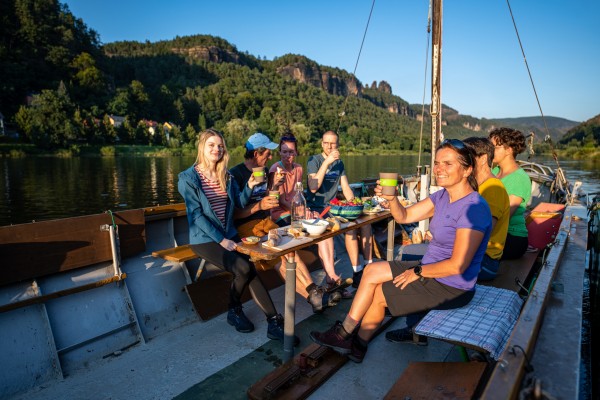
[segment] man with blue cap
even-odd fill
[[[268,196],[268,182],[266,181],[254,187],[247,206],[243,209],[237,209],[234,215],[234,222],[240,236],[261,236],[278,227],[270,218],[270,209],[279,206],[279,198],[272,196]],[[267,162],[272,159],[272,151],[277,148],[278,144],[273,142],[265,134],[258,132],[250,136],[245,145],[244,161],[230,169],[230,172],[240,187],[244,187],[251,178],[255,168],[263,168],[265,177],[269,174],[266,168]],[[306,265],[300,257],[295,255],[297,279],[296,289],[298,293],[307,299],[315,313],[321,313],[323,309],[337,304],[342,296],[327,293],[324,288],[315,285]],[[273,266],[285,280],[285,270],[281,268],[286,257],[282,257],[282,262]],[[283,174],[279,179],[285,179]]]

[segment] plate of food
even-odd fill
[[[260,241],[260,237],[256,236],[250,236],[242,238],[242,242],[245,244],[250,245],[254,245],[259,243]]]
[[[384,210],[380,205],[373,206],[371,207],[367,207],[366,204],[363,210],[363,214],[371,215],[372,214],[376,214]]]
[[[363,210],[363,214],[367,214],[367,215],[379,213],[385,209],[380,205],[378,200],[374,197],[369,199],[368,199],[363,202],[364,206]]]

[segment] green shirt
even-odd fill
[[[508,234],[521,237],[527,237],[528,233],[525,222],[524,214],[526,210],[526,206],[530,200],[531,196],[531,180],[525,171],[521,167],[515,171],[500,179],[505,187],[509,196],[514,195],[521,198],[522,200],[517,209],[511,217],[509,221]],[[499,167],[495,167],[492,171],[495,175],[500,171]]]

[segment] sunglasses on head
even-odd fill
[[[460,140],[456,139],[444,139],[446,140],[442,141],[441,146],[449,145],[457,149],[462,149],[466,147],[464,143]]]

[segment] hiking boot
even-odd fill
[[[386,339],[391,342],[398,343],[410,343],[421,346],[427,346],[428,340],[426,336],[416,335],[418,334],[414,333],[412,328],[406,327],[404,328],[390,331],[386,333]]]
[[[358,271],[353,273],[353,280],[352,287],[354,288],[358,288],[363,274],[364,267],[363,270]]]
[[[227,317],[227,321],[230,325],[234,326],[237,331],[244,333],[249,333],[254,330],[254,326],[252,322],[247,318],[242,309],[242,306],[237,306],[229,309]]]
[[[310,332],[310,336],[313,341],[318,344],[332,349],[341,354],[347,355],[351,353],[352,341],[352,335],[345,332],[340,321],[336,321],[333,327],[324,332]]]
[[[308,295],[307,302],[311,304],[314,313],[322,313],[325,308],[335,306],[339,302],[341,298],[341,294],[339,292],[327,293],[323,287],[318,286],[311,289]]]
[[[267,335],[268,339],[284,341],[284,321],[283,317],[279,314],[267,319],[268,323]],[[298,346],[301,340],[296,336],[294,336],[294,347]]]
[[[357,335],[354,335],[351,345],[351,352],[347,356],[350,360],[356,363],[361,363],[366,355],[367,349],[368,346],[361,344],[358,339]]]

